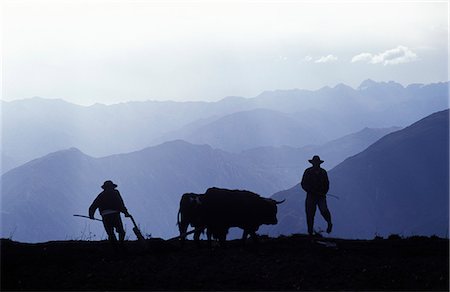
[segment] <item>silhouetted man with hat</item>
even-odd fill
[[[321,214],[328,224],[327,229],[327,233],[331,233],[332,229],[331,215],[327,206],[326,195],[329,189],[329,182],[327,172],[319,166],[325,161],[321,160],[319,156],[316,155],[309,161],[312,165],[312,167],[306,169],[304,172],[301,183],[302,188],[306,191],[307,194],[305,202],[306,217],[307,217],[308,234],[313,235],[314,216],[318,205]]]
[[[89,208],[89,216],[92,220],[94,217],[94,213],[98,207],[100,213],[102,217],[104,227],[108,236],[109,241],[115,245],[117,243],[117,239],[115,235],[114,228],[119,235],[119,242],[123,243],[125,236],[125,232],[120,215],[120,212],[124,213],[126,217],[130,217],[126,207],[125,206],[122,198],[118,190],[116,190],[117,185],[111,181],[107,179],[102,186],[103,190],[96,198]]]

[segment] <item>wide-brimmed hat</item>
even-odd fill
[[[324,162],[323,159],[322,161],[318,155],[314,155],[312,159],[308,160],[311,164],[318,164],[316,163],[320,164]]]
[[[105,181],[101,187],[104,189],[111,189],[111,188],[113,189],[117,187],[118,186],[111,181],[112,180],[108,180],[106,181]]]

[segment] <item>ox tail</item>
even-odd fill
[[[177,215],[177,226],[180,226],[180,222],[181,208],[180,208]]]

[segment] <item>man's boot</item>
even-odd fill
[[[332,225],[333,226],[331,222],[328,222],[327,230],[326,231],[327,233],[331,233],[332,229]]]

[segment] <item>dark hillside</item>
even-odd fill
[[[449,111],[445,110],[431,115],[403,129],[384,136],[365,150],[349,158],[329,171],[330,185],[329,193],[339,196],[339,200],[332,198],[328,199],[334,222],[333,235],[338,237],[371,239],[377,234],[384,236],[396,233],[404,236],[419,235],[436,235],[444,237],[448,234],[449,206]],[[269,228],[269,235],[298,233],[306,232],[306,226],[303,206],[305,197],[304,191],[297,185],[290,189],[275,194],[273,198],[277,200],[286,199],[286,203],[280,206],[278,214],[279,224]],[[318,219],[319,226],[322,219]]]
[[[191,241],[181,250],[177,242],[168,242],[157,239],[147,240],[148,249],[144,250],[138,246],[138,242],[126,242],[126,251],[121,253],[113,252],[107,242],[66,241],[32,244],[26,244],[5,240],[1,240],[1,290],[222,290],[403,290],[449,290],[448,239],[420,237],[404,239],[396,238],[367,241],[360,240],[322,239],[312,240],[300,235],[274,239],[262,238],[257,248],[250,242],[244,249],[238,241],[231,241],[226,248],[196,248]]]

